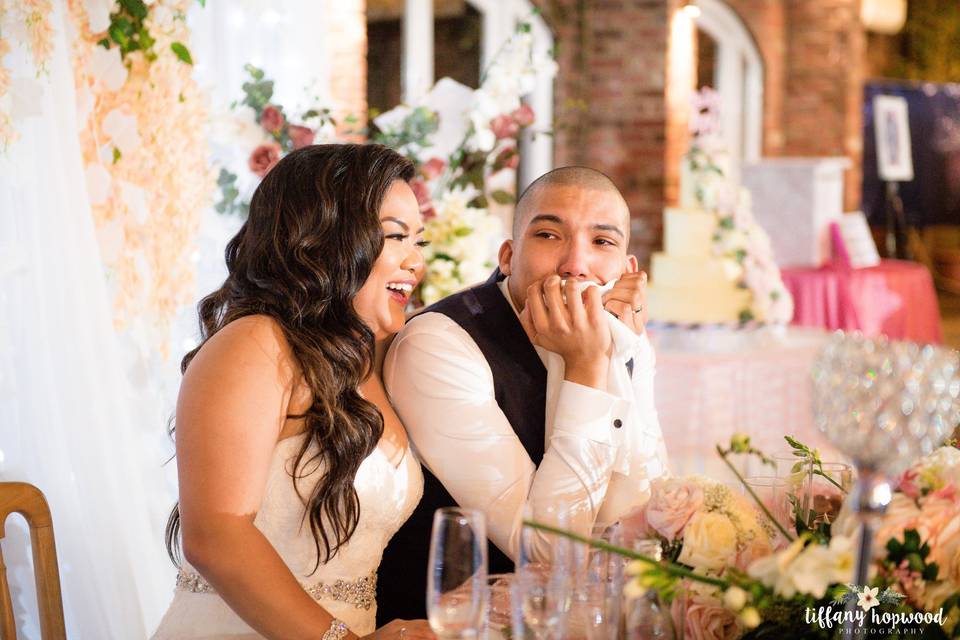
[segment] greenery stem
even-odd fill
[[[613,545],[601,540],[590,539],[572,532],[547,525],[525,520],[524,525],[539,530],[557,535],[612,553],[649,564],[675,577],[695,581],[725,589],[732,585],[729,581],[699,574],[677,564],[670,562],[664,563],[634,551]]]
[[[776,518],[772,514],[742,476],[728,459],[727,454],[718,444],[716,450],[724,462],[737,478],[754,500],[766,516],[789,542],[793,542],[794,539]]]
[[[815,469],[811,472],[815,475],[818,475],[828,480],[832,484],[839,489],[844,493],[846,493],[846,490],[830,476],[821,470]]]

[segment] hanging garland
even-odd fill
[[[185,43],[189,34],[185,17],[190,0],[157,0],[148,6],[140,0],[68,0],[77,35],[72,53],[78,98],[78,117],[89,198],[113,297],[115,326],[120,330],[133,330],[139,339],[166,352],[170,324],[179,306],[191,303],[194,273],[192,256],[201,213],[211,200],[215,177],[209,164],[204,124],[207,120],[206,103],[192,75],[192,59]]]

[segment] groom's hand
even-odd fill
[[[566,380],[600,389],[605,389],[611,343],[612,339],[599,291],[596,287],[589,287],[581,293],[577,282],[570,278],[561,290],[560,276],[554,275],[530,285],[527,291],[526,305],[520,317],[525,330],[533,343],[559,355],[564,359]]]
[[[644,271],[633,273],[626,273],[621,276],[611,290],[603,294],[603,303],[604,309],[618,317],[621,321],[639,335],[644,332],[647,320],[646,297],[647,275]]]

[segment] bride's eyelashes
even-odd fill
[[[401,242],[409,238],[408,234],[397,233],[393,234],[389,234],[384,237],[387,239],[401,241]],[[415,243],[417,247],[424,248],[430,245],[430,241],[424,240],[420,240]]]

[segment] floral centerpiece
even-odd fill
[[[838,516],[811,519],[802,495],[792,495],[794,523],[785,528],[729,461],[732,453],[755,455],[765,463],[773,463],[742,436],[735,436],[727,449],[716,449],[742,484],[753,505],[726,486],[700,477],[661,479],[652,484],[650,501],[630,520],[640,534],[659,539],[665,548],[664,561],[535,523],[529,525],[629,557],[627,595],[635,597],[653,590],[670,605],[677,626],[683,625],[688,637],[707,640],[746,638],[835,638],[854,632],[880,638],[893,638],[906,634],[929,638],[960,638],[960,450],[954,441],[921,459],[902,475],[890,506],[876,530],[875,551],[869,584],[853,584],[856,523],[845,503]],[[825,475],[818,453],[790,437],[786,440],[809,475]]]

